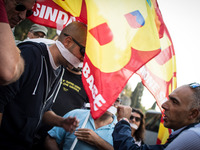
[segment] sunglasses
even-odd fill
[[[78,43],[71,35],[73,41],[80,47],[80,52],[83,57],[85,54],[85,47],[80,44],[79,45],[79,41]],[[71,36],[65,33],[63,34],[66,36]]]
[[[33,13],[33,11],[32,10],[28,10],[27,9],[23,4],[19,3],[18,3],[15,8],[16,11],[21,11],[19,12],[27,10],[26,14],[26,17],[28,17],[32,15]]]
[[[44,38],[46,36],[44,34],[40,34],[36,32],[33,32],[33,35],[39,38]]]
[[[130,116],[130,120],[136,119],[134,120],[137,122],[141,121],[141,118],[133,116]]]
[[[200,87],[200,84],[195,82],[196,83],[192,83],[188,85],[193,89]]]

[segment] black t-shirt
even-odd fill
[[[58,115],[62,116],[64,115],[71,110],[83,107],[84,103],[88,103],[88,99],[82,83],[81,75],[79,75],[72,73],[66,69],[65,68],[65,73],[64,73],[61,86],[58,94],[54,104],[53,105],[52,110]]]

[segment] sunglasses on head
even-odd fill
[[[80,44],[79,45],[79,41],[78,43],[71,35],[72,40],[80,47],[80,52],[83,57],[85,54],[85,47]],[[65,33],[63,34],[66,36],[71,36]]]
[[[135,117],[136,122],[142,121],[141,120],[141,118],[133,116],[130,116],[130,120],[133,120]]]
[[[15,8],[16,11],[25,11],[26,9],[26,8],[23,4],[19,3],[18,3]],[[26,17],[28,17],[32,15],[33,13],[33,11],[31,10],[27,10],[26,15]]]
[[[196,83],[192,83],[188,85],[193,89],[200,87],[200,84],[195,82]]]

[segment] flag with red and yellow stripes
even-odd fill
[[[157,16],[156,19],[157,27],[159,34],[161,46],[161,53],[160,53],[150,61],[137,71],[137,73],[141,78],[143,83],[152,94],[155,98],[158,105],[163,114],[163,110],[161,106],[164,101],[168,99],[168,95],[177,87],[176,72],[176,65],[175,54],[173,44],[168,31],[163,21],[163,19],[156,0],[152,0],[155,10]],[[157,144],[161,144],[165,143],[171,132],[171,130],[164,127],[163,122],[162,118],[159,129]]]
[[[151,0],[123,0],[125,1],[117,0],[87,0],[83,1],[69,0],[54,0],[56,3],[75,17],[79,17],[84,16],[87,20],[88,30],[86,48],[86,52],[83,69],[82,76],[84,87],[89,97],[92,117],[96,119],[99,117],[113,104],[131,76],[141,67],[154,57],[159,54],[161,50],[160,40],[156,22],[155,23],[157,15]],[[85,10],[87,11],[87,15],[82,14]],[[84,11],[82,3],[85,5]]]

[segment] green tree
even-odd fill
[[[127,84],[124,88],[122,93],[127,96],[130,97],[132,92],[131,89],[131,87]]]
[[[143,109],[143,107],[141,103],[141,99],[143,94],[144,87],[142,83],[143,82],[139,82],[136,87],[134,91],[132,92],[131,97],[131,107]]]
[[[121,104],[123,105],[130,106],[131,102],[130,97],[132,92],[130,86],[127,84],[122,91],[120,95],[121,100],[122,100]]]
[[[155,110],[156,108],[156,104],[157,106],[156,100],[153,105],[152,105],[150,109]]]
[[[139,82],[136,87],[134,91],[132,93],[132,91],[129,85],[127,84],[123,90],[120,95],[121,100],[122,98],[122,103],[123,105],[127,105],[132,107],[141,109],[144,114],[146,110],[145,111],[145,107],[143,107],[141,103],[141,99],[143,94],[144,87],[142,83],[143,82]]]

